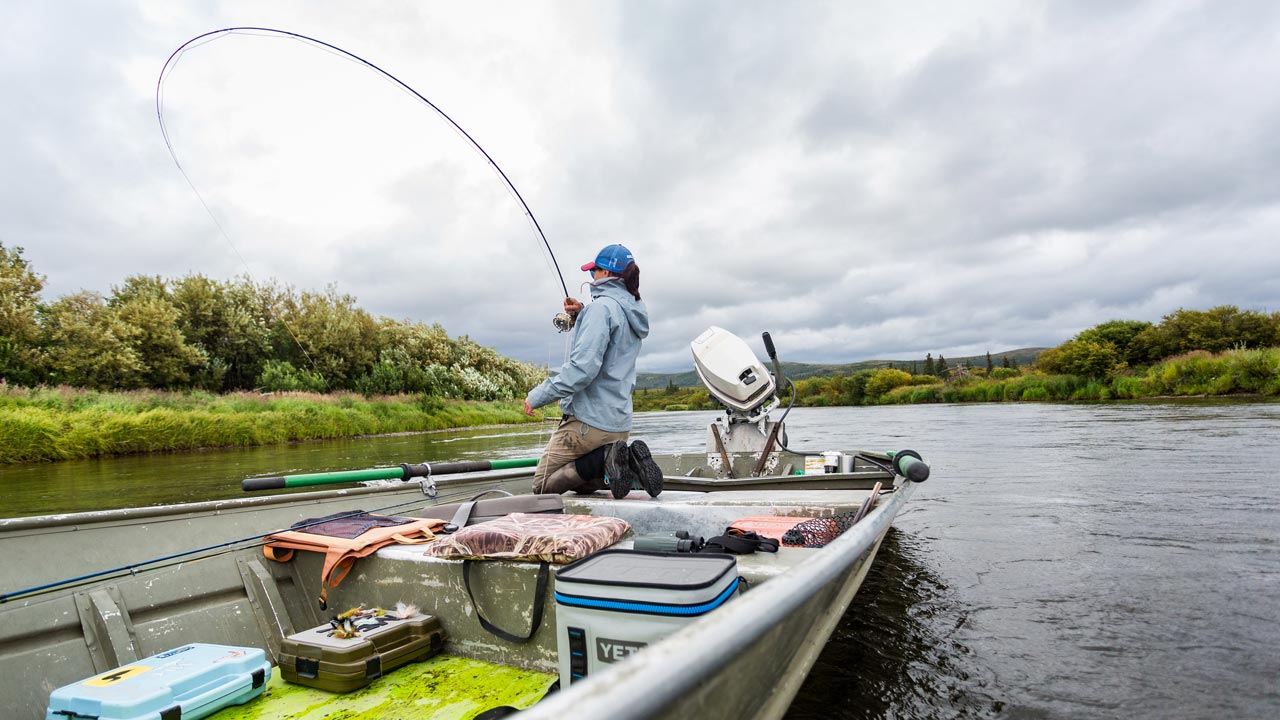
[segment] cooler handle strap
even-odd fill
[[[484,629],[497,636],[510,642],[521,644],[528,642],[540,627],[544,610],[546,592],[549,576],[549,562],[541,561],[537,576],[532,618],[529,633],[523,636],[518,636],[501,629],[486,619],[483,615],[474,597],[470,582],[470,572],[473,560],[463,560],[463,572],[464,582],[471,604],[475,608],[477,618]]]

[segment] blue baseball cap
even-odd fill
[[[610,272],[621,274],[634,259],[630,250],[619,244],[614,244],[605,247],[599,252],[594,261],[583,265],[581,269],[585,272],[600,268]]]

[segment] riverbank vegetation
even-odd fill
[[[949,364],[942,357],[897,363],[893,366],[825,377],[811,377],[795,381],[798,407],[957,402],[1076,401],[1245,394],[1275,397],[1280,394],[1280,313],[1264,314],[1223,305],[1206,311],[1179,309],[1156,324],[1115,319],[1083,331],[1070,341],[1043,351],[1031,366],[1017,367],[1015,362],[996,363],[989,354],[981,365]],[[706,410],[719,408],[704,389],[682,388],[670,383],[666,389],[637,391],[634,398],[637,410]],[[904,367],[923,368],[921,373],[908,372]]]
[[[256,283],[245,277],[223,282],[195,274],[175,279],[131,275],[108,295],[83,291],[46,303],[39,298],[45,281],[23,256],[22,249],[0,246],[0,377],[12,386],[62,385],[102,390],[197,390],[216,393],[250,390],[265,392],[356,392],[367,396],[406,394],[488,401],[517,399],[546,375],[545,369],[504,357],[464,336],[451,339],[442,326],[373,316],[356,305],[356,299],[329,286],[324,292],[300,291],[274,282]]]
[[[195,273],[178,279],[132,275],[106,295],[84,291],[43,302],[44,279],[23,256],[22,249],[0,246],[0,463],[90,458],[135,453],[260,445],[281,442],[536,421],[520,412],[523,395],[546,376],[546,369],[506,358],[464,336],[451,338],[442,326],[373,316],[332,286],[322,292],[298,291],[274,282],[259,283],[243,278],[220,282]]]
[[[125,454],[221,447],[248,447],[283,442],[541,421],[524,415],[519,401],[467,401],[422,395],[365,397],[354,393],[315,394],[298,392],[267,395],[241,392],[218,395],[199,391],[181,392],[142,390],[114,393],[64,387],[26,388],[0,382],[0,464],[105,457]]]

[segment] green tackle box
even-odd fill
[[[443,648],[445,635],[437,618],[426,614],[402,620],[388,615],[378,619],[386,622],[380,627],[360,630],[356,638],[334,638],[332,625],[327,624],[288,636],[282,644],[278,666],[285,681],[333,692],[349,692],[366,686],[385,673],[406,664],[433,656]]]

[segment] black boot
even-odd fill
[[[636,485],[637,477],[632,468],[630,452],[625,441],[619,440],[605,446],[605,477],[614,498],[619,499],[626,497]]]
[[[662,491],[664,483],[662,471],[653,459],[646,443],[642,440],[635,440],[629,446],[629,457],[633,473],[638,479],[640,484],[651,497],[657,497]]]

